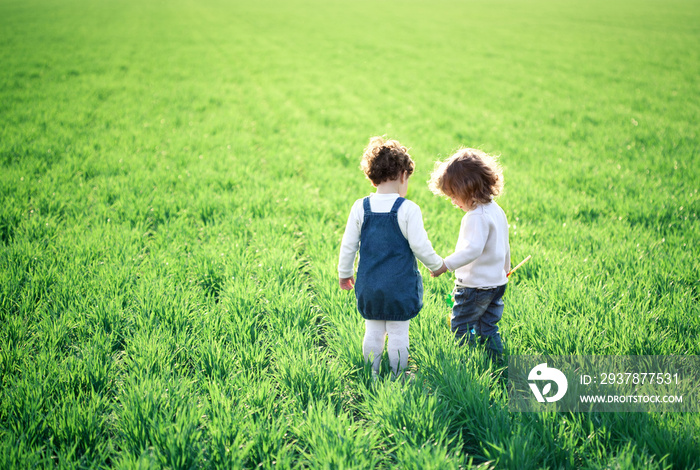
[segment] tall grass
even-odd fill
[[[341,468],[698,468],[700,420],[697,414],[510,414],[505,389],[507,370],[492,367],[482,352],[457,349],[445,322],[450,278],[426,279],[425,308],[411,324],[411,382],[374,381],[361,353],[363,326],[352,295],[337,289],[337,251],[350,204],[372,190],[357,168],[361,151],[370,136],[385,133],[409,146],[417,166],[408,196],[421,206],[429,235],[439,253],[447,256],[455,243],[461,214],[446,201],[433,197],[424,184],[435,161],[465,144],[501,155],[507,187],[499,202],[509,216],[513,260],[534,256],[509,283],[501,329],[508,354],[700,355],[697,260],[699,256],[698,94],[700,9],[691,1],[497,2],[319,2],[130,1],[0,2],[0,442],[0,467]]]

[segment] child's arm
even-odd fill
[[[431,271],[431,276],[434,277],[438,277],[442,274],[448,271],[446,264],[443,261],[442,267],[435,271]]]
[[[346,278],[340,278],[339,281],[339,285],[342,290],[352,290],[354,286],[355,280],[354,282],[354,277],[350,276],[352,277]]]
[[[417,205],[413,204],[408,214],[406,232],[408,242],[411,249],[418,260],[423,264],[432,272],[440,270],[444,264],[443,260],[434,250],[424,227],[421,210]]]
[[[511,260],[510,257],[510,248],[508,244],[505,258],[504,269],[504,270],[507,275],[510,271]]]
[[[351,290],[354,286],[354,263],[357,251],[359,250],[360,232],[360,219],[358,213],[358,205],[356,201],[350,212],[341,244],[340,251],[338,268],[340,288],[344,290]]]
[[[445,264],[448,270],[453,271],[474,261],[482,254],[488,238],[489,230],[488,222],[481,214],[470,214],[464,218],[460,230],[460,249],[451,255],[445,258]]]

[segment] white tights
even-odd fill
[[[388,342],[387,346],[390,366],[395,376],[407,367],[409,343],[409,325],[410,321],[395,321],[365,320],[366,324],[366,328],[363,345],[363,354],[366,361],[371,361],[373,370],[378,373],[384,348],[385,338],[388,334]]]

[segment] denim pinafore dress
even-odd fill
[[[405,199],[398,197],[389,213],[376,213],[371,211],[369,196],[363,200],[364,217],[360,235],[360,255],[355,290],[358,309],[363,318],[371,320],[406,321],[416,316],[422,308],[423,300],[423,284],[421,275],[417,268],[417,262],[408,242],[400,230],[397,217],[398,210]]]

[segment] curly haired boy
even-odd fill
[[[510,253],[507,216],[494,199],[503,189],[502,169],[495,158],[479,150],[466,148],[459,151],[443,162],[438,162],[431,176],[430,187],[435,194],[449,197],[454,205],[466,212],[462,219],[455,252],[445,258],[443,267],[431,274],[436,277],[448,270],[455,272],[454,304],[451,319],[451,328],[462,344],[476,344],[477,335],[481,344],[485,344],[492,359],[500,360],[504,351],[497,323],[501,319],[504,308],[503,298],[507,283],[507,275],[510,265]]]

